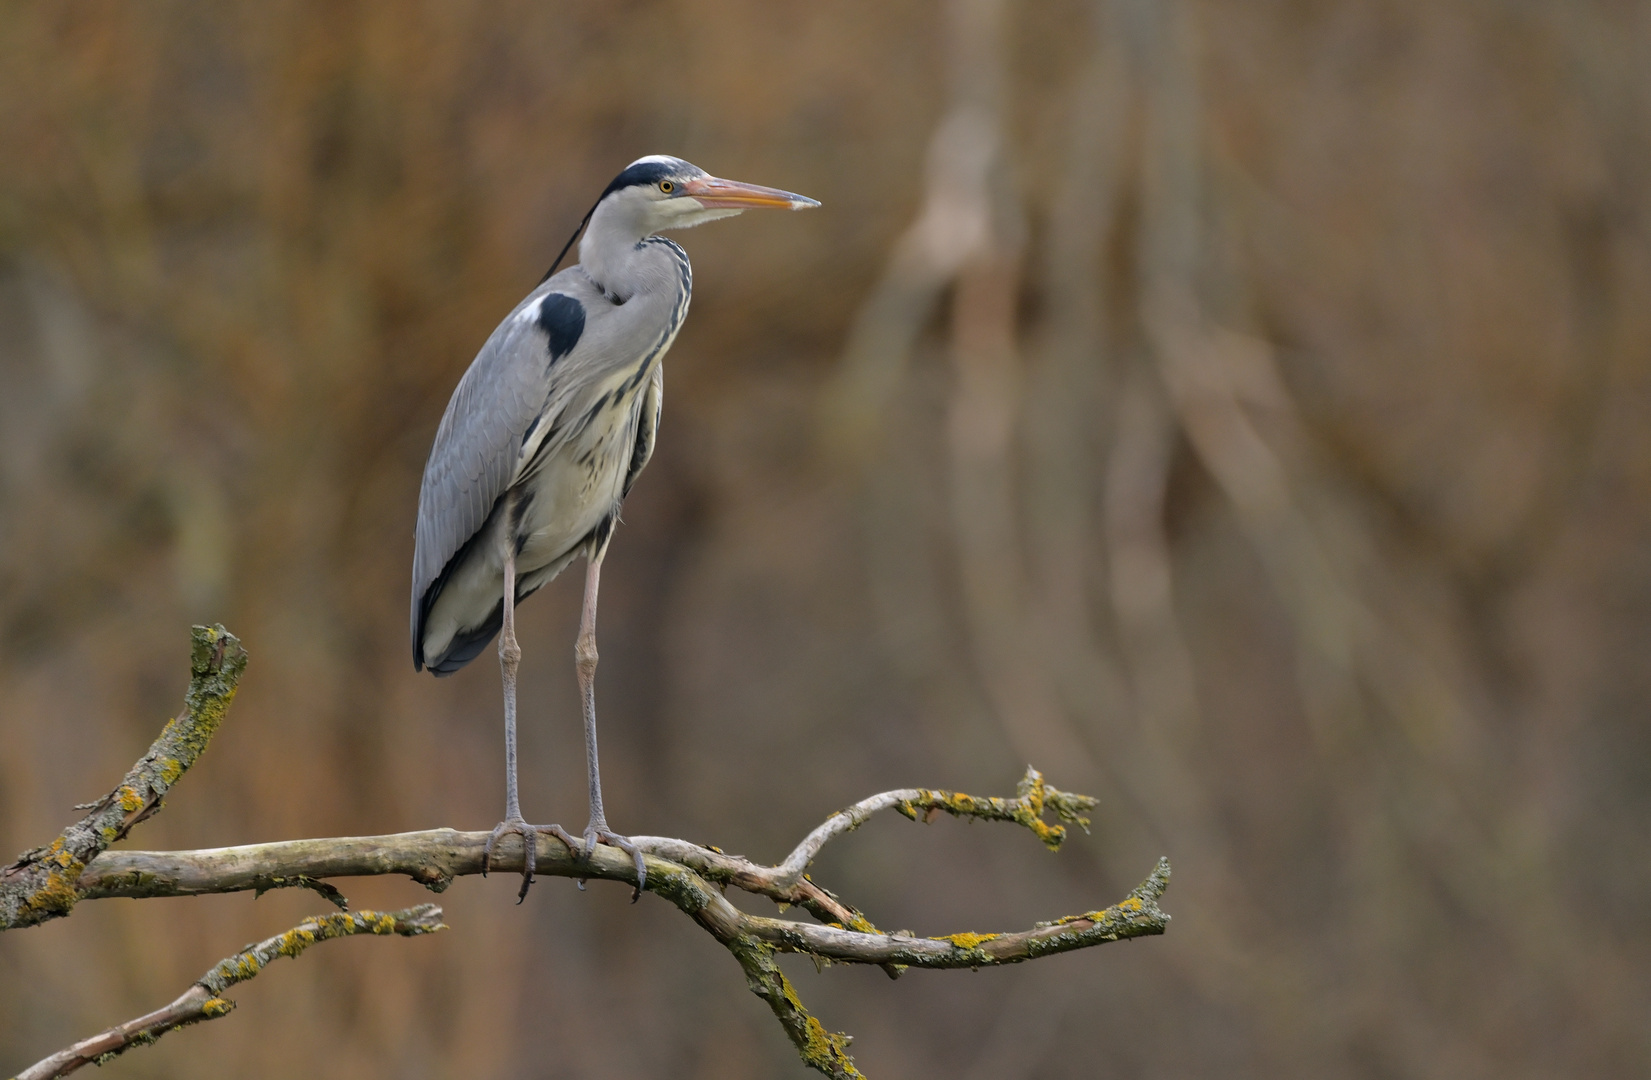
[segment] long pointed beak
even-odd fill
[[[685,182],[682,187],[683,194],[694,199],[707,208],[726,208],[731,209],[768,208],[800,210],[820,206],[819,202],[807,197],[777,189],[712,177],[700,177]]]

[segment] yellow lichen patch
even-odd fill
[[[976,948],[985,942],[996,938],[1002,935],[991,933],[983,934],[968,932],[963,932],[936,939],[946,941],[958,948],[967,950]]]
[[[166,786],[170,787],[182,774],[184,767],[176,758],[161,758],[158,763],[160,767],[160,778]]]
[[[295,957],[316,940],[316,934],[306,927],[301,926],[288,931],[280,936],[276,952],[280,955]]]
[[[875,926],[862,915],[855,913],[852,917],[847,929],[863,933],[869,933],[874,934],[878,932]]]
[[[1036,817],[1031,817],[1022,823],[1029,827],[1046,846],[1053,850],[1059,847],[1064,840],[1066,831],[1063,826],[1051,826]]]
[[[395,932],[397,924],[396,920],[391,914],[374,912],[362,912],[361,916],[367,929],[376,934],[390,934]]]
[[[118,792],[118,804],[121,810],[126,813],[133,813],[141,809],[143,805],[143,800],[136,790],[129,785],[123,785]]]
[[[1105,910],[1088,912],[1080,915],[1065,916],[1054,920],[1054,924],[1059,925],[1082,921],[1099,924],[1111,918],[1126,917],[1144,912],[1145,906],[1141,899],[1132,896]]]
[[[846,1054],[818,1020],[810,1015],[806,1017],[805,1047],[802,1052],[803,1059],[829,1075],[835,1071],[832,1067],[833,1063],[846,1066],[846,1075],[855,1076],[861,1075],[846,1063]]]
[[[262,968],[262,963],[254,953],[248,952],[240,954],[221,963],[218,969],[229,982],[240,982],[254,977]]]
[[[76,887],[83,865],[70,856],[67,862],[62,864],[67,870],[51,869],[47,871],[46,882],[21,905],[21,914],[65,914],[71,909],[80,896]]]
[[[202,1004],[201,1009],[202,1016],[208,1019],[215,1018],[226,1014],[234,1008],[234,1003],[219,997],[213,997]]]
[[[830,1034],[819,1021],[806,1011],[784,973],[775,972],[779,974],[781,994],[802,1021],[802,1044],[799,1048],[803,1060],[828,1075],[856,1078],[863,1076],[855,1068],[847,1052],[843,1037]]]
[[[1062,917],[1053,921],[1055,925],[1060,925],[1083,921],[1097,924],[1106,918],[1107,912],[1103,911],[1092,911],[1082,914]]]

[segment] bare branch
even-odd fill
[[[322,882],[323,878],[404,874],[435,892],[444,891],[454,877],[480,873],[481,850],[487,834],[440,829],[394,835],[290,841],[185,852],[108,852],[85,871],[80,880],[81,898],[181,896],[288,887],[314,888],[341,907],[348,906],[342,895]],[[1041,814],[1051,808],[1062,819],[1086,828],[1090,821],[1081,813],[1094,807],[1095,799],[1063,792],[1046,783],[1038,770],[1029,767],[1015,798],[981,797],[935,789],[900,789],[872,796],[826,819],[777,866],[764,866],[743,857],[671,837],[635,836],[632,840],[647,854],[677,864],[720,886],[731,885],[786,905],[799,905],[822,920],[869,933],[876,930],[864,917],[802,874],[827,841],[853,830],[878,811],[893,808],[914,821],[944,811],[952,816],[1021,823],[1054,851],[1064,841],[1065,827],[1044,822]],[[541,837],[537,855],[540,872],[554,876],[614,878],[604,869],[610,850],[598,847],[593,864],[578,860],[559,842]],[[502,869],[521,856],[507,844],[494,863]]]
[[[880,965],[893,978],[911,966],[936,969],[993,967],[1126,938],[1164,933],[1169,918],[1157,907],[1171,871],[1165,859],[1129,897],[1114,906],[1007,933],[964,932],[933,938],[879,931],[861,914],[809,879],[804,871],[825,845],[887,808],[919,821],[941,812],[964,818],[1019,823],[1052,850],[1059,849],[1067,830],[1044,820],[1045,811],[1085,828],[1096,799],[1055,790],[1030,766],[1012,798],[982,798],[956,792],[913,788],[880,793],[832,815],[795,847],[783,862],[770,866],[670,837],[634,837],[645,859],[647,890],[670,901],[725,946],[744,970],[749,988],[767,1003],[806,1063],[833,1079],[861,1078],[848,1054],[849,1036],[830,1033],[809,1014],[774,959],[779,952],[804,953],[816,961]],[[106,847],[158,807],[160,798],[199,755],[231,702],[247,656],[227,630],[197,627],[186,710],[162,734],[121,786],[49,847],[30,851],[0,874],[0,929],[29,926],[67,913],[82,898],[180,896],[295,887],[312,889],[344,909],[348,903],[328,878],[402,874],[439,893],[457,876],[480,874],[488,833],[441,829],[381,836],[312,839],[183,852],[108,851]],[[390,915],[367,912],[318,917],[227,959],[168,1007],[96,1035],[33,1066],[17,1080],[60,1076],[153,1039],[176,1027],[225,1014],[233,1006],[219,996],[226,987],[254,975],[278,955],[294,955],[315,941],[362,932],[413,934],[442,929],[440,909],[427,905]],[[638,884],[633,859],[615,848],[598,845],[588,858],[556,837],[534,834],[538,874]],[[722,895],[730,885],[810,912],[821,924],[744,914]],[[489,861],[502,872],[520,868],[526,852],[521,840],[508,838]]]
[[[131,1047],[151,1044],[167,1032],[186,1025],[223,1016],[233,1010],[235,1004],[221,996],[231,986],[251,979],[273,960],[282,956],[296,957],[316,942],[363,933],[382,935],[416,936],[446,929],[439,906],[426,904],[393,913],[366,911],[313,917],[284,933],[249,946],[218,963],[172,1003],[149,1014],[108,1029],[48,1057],[20,1073],[14,1080],[45,1080],[65,1076],[89,1064],[103,1064]]]
[[[1023,824],[1053,849],[1064,839],[1064,829],[1041,820],[1046,809],[1081,825],[1093,799],[1057,791],[1030,768],[1015,798],[985,798],[928,789],[903,789],[874,796],[832,816],[777,866],[763,866],[745,858],[673,838],[635,837],[646,858],[647,890],[669,900],[725,946],[744,970],[749,987],[769,1005],[807,1064],[831,1077],[858,1078],[847,1052],[847,1036],[830,1034],[809,1015],[773,958],[780,952],[803,953],[819,961],[880,965],[894,977],[907,967],[938,969],[975,968],[1013,963],[1117,940],[1164,933],[1169,918],[1156,903],[1166,888],[1171,867],[1164,859],[1142,885],[1116,905],[1007,933],[962,932],[934,938],[879,932],[866,918],[800,873],[827,841],[853,829],[878,810],[894,808],[915,820],[936,812]],[[456,876],[479,874],[487,833],[442,829],[392,835],[291,841],[187,852],[107,852],[88,867],[79,882],[83,898],[175,896],[262,889],[271,882],[318,883],[321,878],[404,874],[436,892],[447,888]],[[536,856],[538,874],[636,883],[632,859],[615,849],[599,845],[588,862],[553,837],[540,836]],[[810,911],[825,925],[743,914],[722,895],[729,885]],[[492,861],[501,872],[520,868],[521,844],[509,840]]]
[[[90,806],[90,812],[49,844],[23,853],[14,863],[0,870],[0,930],[28,926],[67,914],[81,894],[76,886],[85,866],[137,824],[160,810],[162,797],[195,762],[218,727],[232,700],[248,656],[237,639],[220,625],[211,627],[197,626],[192,629],[191,676],[183,711],[170,722],[117,788]]]

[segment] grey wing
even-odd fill
[[[662,409],[663,389],[663,363],[656,363],[641,404],[635,445],[623,487],[623,494],[627,495],[653,453]]]
[[[422,661],[420,642],[423,621],[433,603],[432,586],[438,585],[447,566],[486,522],[498,500],[516,478],[524,439],[542,415],[551,386],[550,367],[572,348],[583,328],[583,309],[575,298],[535,291],[494,331],[460,381],[439,426],[422,481],[415,537],[410,626],[415,663]],[[552,307],[558,307],[562,325],[546,325]],[[541,316],[536,320],[528,311],[536,306]]]

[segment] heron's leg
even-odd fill
[[[502,608],[503,614],[499,645],[504,700],[507,786],[505,819],[493,830],[484,846],[482,865],[484,877],[488,871],[494,847],[503,835],[514,832],[521,837],[524,847],[523,878],[518,897],[518,904],[524,899],[533,881],[536,862],[537,833],[542,832],[557,836],[572,851],[578,850],[574,839],[558,825],[532,826],[525,823],[520,811],[517,774],[516,705],[516,678],[521,653],[514,630],[515,550],[513,522],[514,495],[506,503],[506,537],[503,553],[504,575]]]
[[[506,820],[521,819],[518,786],[516,719],[517,707],[517,675],[521,651],[514,632],[515,544],[506,538],[503,573],[502,626],[499,638],[499,649],[504,697],[507,782]],[[530,876],[532,858],[528,855]]]
[[[598,658],[595,636],[595,625],[601,562],[606,550],[599,550],[588,559],[581,625],[576,645],[576,664],[583,708],[589,787],[590,819],[584,834],[583,858],[590,859],[598,840],[615,846],[630,854],[635,864],[637,883],[632,899],[638,899],[646,882],[646,868],[641,851],[627,838],[613,832],[607,824],[602,799],[596,729],[594,679]]]

